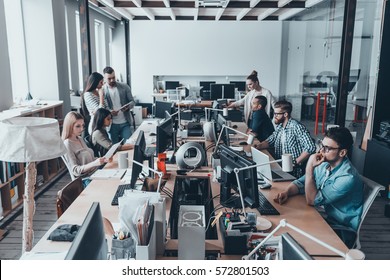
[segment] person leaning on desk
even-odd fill
[[[63,126],[62,137],[65,146],[67,150],[65,157],[67,160],[69,167],[69,171],[76,177],[83,177],[83,186],[86,187],[90,182],[89,176],[100,166],[109,161],[103,157],[95,158],[93,149],[88,148],[81,135],[84,129],[84,119],[82,115],[76,112],[70,111],[65,117]]]
[[[106,154],[113,144],[109,137],[107,132],[107,128],[112,124],[112,113],[108,110],[103,108],[99,108],[95,113],[95,114],[92,126],[92,142],[98,154],[102,155]],[[129,150],[134,148],[134,145],[130,144],[124,144],[119,146],[118,150],[124,151],[125,150]]]
[[[297,180],[293,181],[284,192],[279,193],[273,200],[280,204],[286,203],[289,197],[299,194],[305,194],[308,206],[323,207],[322,213],[325,219],[350,249],[356,238],[356,232],[361,218],[363,207],[363,183],[358,172],[347,157],[348,152],[351,148],[353,143],[353,139],[351,134],[347,128],[341,127],[335,127],[326,131],[325,136],[320,146],[319,152],[310,156],[306,168],[306,174]]]

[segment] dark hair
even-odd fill
[[[258,95],[260,96],[256,96],[253,98],[257,99],[258,103],[262,106],[262,110],[263,108],[264,110],[267,105],[267,98],[264,96]]]
[[[94,91],[97,87],[100,81],[104,79],[104,78],[101,74],[97,72],[93,72],[88,78],[87,83],[85,88],[84,93]]]
[[[114,71],[114,69],[112,68],[113,67],[107,66],[103,69],[103,74],[107,74],[106,73],[108,74],[112,74]]]
[[[350,132],[347,128],[343,127],[332,127],[325,132],[325,137],[327,137],[331,139],[337,143],[341,150],[342,149],[346,149],[350,152],[353,144],[353,138]]]
[[[281,101],[277,101],[274,105],[274,108],[280,108],[284,111],[288,113],[290,115],[291,115],[292,109],[292,104],[289,102],[285,100],[279,100]]]
[[[107,116],[112,115],[110,111],[104,108],[100,108],[95,112],[92,125],[92,131],[105,129],[103,128],[104,122],[104,120]]]
[[[247,81],[248,79],[254,82],[259,82],[258,75],[257,71],[253,70],[251,74],[247,77]]]

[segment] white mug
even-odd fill
[[[285,172],[291,172],[293,170],[293,166],[292,155],[290,154],[283,154],[282,157],[282,170]]]
[[[118,168],[121,169],[127,169],[128,167],[128,159],[127,161],[128,153],[126,152],[121,152],[123,153],[118,153]]]

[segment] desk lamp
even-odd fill
[[[37,170],[36,169],[36,162],[57,158],[66,153],[66,149],[60,137],[60,129],[57,119],[38,117],[16,117],[0,121],[0,131],[2,132],[0,138],[0,160],[11,162],[27,163],[25,168],[26,172],[25,185],[23,199],[23,212],[22,253],[28,252],[32,249],[33,239],[33,217],[35,209],[34,194],[34,187],[36,183]]]
[[[235,132],[247,137],[248,137],[247,141],[246,141],[250,146],[253,143],[254,139],[254,135],[250,134],[247,134],[242,132],[229,127],[230,126],[223,125],[221,130],[217,141],[216,144],[214,152],[215,154],[218,148],[219,143],[221,139],[221,137],[223,133],[224,129],[228,129]]]
[[[235,168],[234,170],[236,177],[238,190],[239,190],[243,213],[246,218],[246,214],[244,200],[241,190],[241,186],[239,178],[239,172],[245,170],[249,169],[254,168],[268,164],[282,162],[282,170],[285,172],[290,172],[293,170],[293,166],[292,155],[290,154],[283,154],[281,159],[258,164],[240,168]]]
[[[347,260],[356,260],[360,259],[361,261],[365,257],[363,252],[359,250],[355,249],[351,249],[349,250],[345,253],[339,250],[320,240],[295,226],[288,223],[286,219],[282,219],[277,227],[264,238],[262,242],[257,245],[249,254],[242,257],[243,260],[249,260],[253,254],[254,255],[281,227],[288,227],[313,241],[322,246],[326,248]]]
[[[144,165],[141,163],[132,159],[128,159],[128,160],[130,163],[134,163],[142,167],[142,168],[146,168],[150,171],[158,175],[159,177],[158,185],[157,190],[156,192],[159,193],[160,191],[161,182],[163,174],[162,172],[156,170],[151,168],[148,166]]]
[[[219,111],[223,112],[223,116],[226,117],[228,116],[228,108],[219,109],[213,108],[205,107],[205,118],[207,122],[208,120],[208,116],[207,111]]]

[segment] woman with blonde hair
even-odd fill
[[[252,101],[254,97],[259,95],[263,96],[267,98],[267,105],[265,110],[269,117],[271,112],[271,105],[273,109],[276,100],[275,99],[269,90],[261,86],[259,82],[258,75],[257,71],[253,70],[251,74],[247,77],[246,84],[249,91],[245,96],[245,97],[237,101],[230,104],[228,108],[240,107],[240,106],[244,105],[244,113],[245,121],[248,125],[248,121],[251,119],[252,107]]]
[[[88,185],[90,181],[89,176],[100,166],[109,161],[103,157],[99,158],[95,158],[93,149],[88,148],[81,135],[84,129],[84,119],[82,115],[76,112],[70,111],[65,117],[63,126],[62,137],[65,146],[67,150],[65,157],[68,163],[69,172],[71,172],[74,177],[82,177],[84,188]]]

